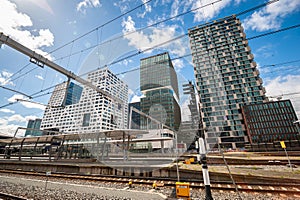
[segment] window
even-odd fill
[[[85,113],[87,114],[84,114],[83,118],[83,122],[82,126],[85,127],[85,126],[89,126],[90,120],[90,113]]]

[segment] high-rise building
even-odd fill
[[[184,143],[187,145],[188,149],[196,149],[195,142],[199,137],[200,136],[200,132],[199,128],[201,127],[197,100],[196,99],[195,87],[193,83],[190,81],[187,83],[182,85],[184,94],[189,96],[188,106],[187,104],[188,109],[185,109],[188,113],[187,119],[182,120],[180,128],[178,131],[177,136],[177,141],[180,143]]]
[[[178,83],[177,76],[172,63],[170,59],[169,54],[166,52],[160,54],[145,58],[140,61],[141,64],[140,69],[140,87],[144,97],[141,98],[141,111],[149,115],[164,124],[176,130],[179,128],[181,121],[181,116],[179,104]],[[142,117],[141,120],[141,129],[155,129],[160,128],[157,124],[146,119]]]
[[[247,136],[241,112],[241,106],[246,104],[257,103],[261,103],[267,100],[265,96],[265,90],[262,86],[262,79],[261,79],[242,26],[240,20],[233,15],[225,18],[191,28],[189,32],[190,43],[194,67],[195,79],[200,101],[200,110],[204,133],[208,148],[216,148],[220,144],[227,148],[236,148],[243,147],[245,142],[247,142]]]
[[[128,114],[129,114],[128,118],[128,122],[130,121],[130,117],[131,119],[131,124],[128,123],[128,129],[140,129],[140,114],[136,112],[131,112],[131,116],[130,115],[130,111],[131,107],[132,107],[140,111],[140,102],[133,102],[128,104]]]
[[[69,86],[67,90],[67,94],[65,100],[65,105],[70,105],[78,103],[80,99],[82,92],[83,88],[81,86],[77,85],[72,82],[69,85]]]
[[[296,126],[294,122],[298,120],[294,109],[290,100],[283,100],[281,101],[274,101],[263,103],[247,105],[243,106],[242,110],[248,136],[251,144],[256,143],[271,143],[276,141],[293,140],[298,139],[298,131]]]
[[[44,133],[41,131],[40,130],[42,119],[36,119],[34,120],[29,120],[27,126],[27,128],[25,132],[25,136],[40,136]]]
[[[82,92],[79,86],[72,83],[68,86],[67,82],[56,86],[44,114],[41,126],[42,129],[53,130],[68,133],[79,133],[96,132],[102,130],[110,130],[118,128],[127,128],[128,103],[127,105],[128,97],[128,86],[108,69],[99,69],[99,70],[89,73],[87,79],[93,83],[96,86],[121,100],[121,102],[109,98],[104,96],[91,88],[87,86],[83,86]]]

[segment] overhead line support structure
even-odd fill
[[[45,64],[46,65],[51,68],[64,75],[78,82],[95,90],[105,96],[120,103],[122,101],[118,98],[113,96],[107,92],[101,89],[94,85],[90,82],[74,74],[73,72],[69,71],[55,63],[49,60],[43,56],[28,48],[7,36],[1,32],[0,33],[0,48],[2,44],[5,44],[29,57],[30,57],[30,62],[32,62],[43,68]]]

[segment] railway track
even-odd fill
[[[10,194],[0,192],[0,200],[3,200],[1,199],[6,200],[27,200],[27,198],[17,196]]]
[[[166,178],[161,178],[153,177],[149,178],[141,177],[124,177],[91,175],[84,175],[57,173],[51,173],[51,175],[48,175],[49,181],[52,178],[74,180],[84,180],[94,182],[99,182],[97,181],[106,182],[110,182],[126,184],[130,182],[135,186],[141,185],[145,186],[146,185],[152,186],[153,182],[155,181],[164,187],[174,188],[177,180]],[[241,192],[266,193],[271,195],[275,193],[275,194],[288,195],[288,196],[292,195],[293,197],[300,198],[300,184],[282,183],[267,183],[263,184],[251,183],[236,183],[237,189]],[[235,191],[236,189],[232,183],[228,182],[211,182],[211,190],[224,191]],[[22,175],[31,176],[46,177],[46,173],[36,172],[28,172],[16,170],[0,170],[1,173],[6,173]],[[195,181],[181,180],[190,183],[190,189],[204,189],[204,184],[200,181]]]

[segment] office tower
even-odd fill
[[[136,112],[132,112],[130,117],[130,110],[131,108],[129,107],[132,107],[140,111],[141,110],[140,106],[140,102],[133,102],[128,104],[128,112],[129,116],[128,117],[128,121],[129,123],[131,117],[131,126],[128,122],[128,129],[140,129],[140,114]]]
[[[298,131],[296,126],[294,122],[298,120],[294,109],[290,100],[283,100],[281,101],[273,101],[265,103],[246,105],[242,107],[242,110],[248,136],[251,144],[256,143],[272,143],[276,141],[293,140],[298,139]]]
[[[83,86],[82,93],[79,86],[72,83],[68,86],[67,82],[56,86],[44,114],[41,127],[46,130],[54,130],[67,133],[84,133],[95,132],[103,130],[122,129],[127,128],[128,98],[128,86],[108,69],[99,69],[99,70],[92,72],[87,75],[87,79],[95,85],[108,93],[121,100],[121,102],[116,101],[106,97],[89,87]]]
[[[33,120],[29,120],[27,126],[26,133],[25,131],[25,136],[40,136],[42,135],[42,131],[39,131],[41,126],[42,119],[37,119]]]
[[[181,121],[181,116],[179,104],[178,83],[177,76],[172,63],[170,59],[169,54],[166,52],[160,54],[145,58],[140,61],[141,64],[140,69],[140,85],[141,91],[144,96],[141,100],[141,111],[148,115],[152,117],[173,129],[177,130],[179,128]],[[160,128],[158,124],[143,117],[141,117],[141,129],[155,129]]]
[[[72,82],[69,85],[68,90],[67,88],[67,93],[65,101],[65,105],[70,105],[78,103],[80,99],[82,92],[83,88],[81,86],[77,85]]]
[[[184,143],[187,145],[188,149],[195,149],[195,142],[200,135],[200,131],[199,128],[201,127],[200,122],[200,117],[198,108],[198,104],[196,98],[195,88],[194,84],[190,81],[188,83],[184,84],[183,85],[183,93],[188,96],[188,104],[187,107],[189,108],[184,110],[188,113],[187,119],[182,120],[180,128],[177,135],[178,135],[177,139],[178,143]],[[182,109],[184,109],[183,106]]]
[[[267,100],[265,96],[265,90],[262,86],[262,80],[259,76],[258,70],[249,46],[242,26],[240,21],[234,15],[189,29],[190,46],[193,60],[196,85],[199,94],[201,119],[203,123],[203,128],[208,148],[217,148],[219,143],[226,148],[238,148],[243,147],[245,142],[247,142],[247,136],[242,117],[241,106],[246,104],[261,103]]]

